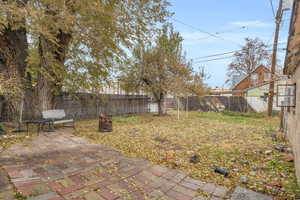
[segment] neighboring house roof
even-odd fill
[[[247,75],[235,85],[232,89],[233,90],[236,88],[243,82],[248,78],[250,77],[252,73],[256,72],[260,69],[264,69],[269,72],[271,72],[269,68],[268,68],[263,65],[261,65],[259,66],[253,70],[250,74]]]
[[[244,74],[240,75],[234,75],[232,78],[231,87],[229,88],[234,88],[238,83],[246,77],[246,75]]]
[[[289,75],[293,74],[297,68],[300,64],[300,1],[296,0],[298,1],[294,1],[293,9],[290,24],[289,36],[285,61],[284,68],[284,74]]]

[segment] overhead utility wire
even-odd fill
[[[234,30],[234,29],[226,31],[222,31],[214,33],[209,33],[211,32],[206,31],[194,26],[184,22],[175,18],[172,18],[170,19],[176,22],[191,28],[199,31],[208,35],[208,37],[204,37],[199,39],[199,40],[206,39],[210,37],[215,37],[213,38],[220,39],[225,41],[229,41],[239,45],[242,45],[232,40],[226,39],[220,36],[220,34],[229,32],[233,32]],[[244,29],[248,26],[243,26],[239,28],[236,29]],[[273,18],[272,21],[274,20]],[[270,21],[272,20],[267,20]],[[259,23],[258,21],[257,23]],[[273,6],[273,3],[272,4]]]
[[[205,58],[214,57],[223,55],[230,54],[241,51],[242,50],[235,50],[237,51],[223,52],[225,53],[214,54],[206,56],[198,57],[193,59],[198,59]]]
[[[274,5],[273,4],[273,0],[269,0],[272,11],[274,17],[274,19],[276,15],[275,12]]]
[[[195,64],[205,62],[213,61],[217,60],[221,60],[236,57],[234,55],[225,57],[211,59],[205,60],[200,60],[193,63]],[[233,53],[233,52],[237,52],[239,51],[235,51],[231,52],[231,53],[229,52],[222,54],[218,54],[220,55],[224,55]],[[277,49],[280,50],[286,50],[286,48],[279,48],[281,49]],[[273,51],[271,50],[266,50],[269,51]],[[204,56],[203,58],[205,58]]]
[[[226,33],[230,33],[236,31],[237,30],[246,29],[246,26],[243,26],[238,28],[227,30],[226,30],[214,33],[217,35]],[[199,38],[198,40],[201,40],[205,39],[210,38],[210,36],[206,36],[206,37]]]
[[[233,58],[235,56],[229,56],[227,57],[217,58],[213,59],[203,60],[195,62],[194,63],[194,64],[206,62],[218,60],[229,59],[229,58]]]
[[[179,23],[189,27],[193,29],[197,30],[210,36],[216,38],[221,39],[225,39],[221,37],[214,34],[198,28],[186,23],[174,18],[170,18],[173,20]]]
[[[197,57],[192,59],[200,59],[204,58],[215,57],[223,55],[230,54],[238,52],[243,51],[241,48],[240,50],[238,50],[226,52],[214,54],[209,55],[205,56]],[[285,48],[281,48],[281,50],[285,50]],[[266,51],[273,51],[270,49],[268,50]],[[285,42],[284,42],[280,44],[285,44]],[[270,46],[269,44],[268,46]]]
[[[170,18],[174,21],[186,26],[199,31],[210,36],[211,37],[215,37],[213,38],[220,39],[226,41],[226,40],[232,42],[236,43],[236,44],[241,45],[241,44],[234,42],[236,41],[229,40],[222,37],[216,34],[212,33],[209,32],[196,27],[192,25],[186,23],[174,18]]]
[[[237,30],[246,29],[247,27],[248,26],[244,26],[240,27],[227,30],[215,32],[216,35],[227,33],[231,33],[237,31]],[[209,38],[211,36],[206,36],[208,37],[204,37],[197,39],[200,40],[201,40]],[[290,21],[290,20],[288,17],[287,19],[283,19],[282,21]],[[262,20],[265,21],[274,21],[274,19],[270,20]],[[259,23],[261,22],[257,22],[257,24]]]

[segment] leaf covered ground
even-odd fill
[[[260,114],[245,114],[229,112],[223,113],[203,113],[197,112],[181,113],[179,121],[175,112],[169,114],[169,115],[161,117],[155,117],[151,115],[116,117],[113,120],[113,132],[109,133],[101,133],[97,131],[97,120],[86,120],[78,122],[77,126],[76,134],[92,140],[98,143],[110,146],[126,155],[130,157],[137,157],[146,159],[154,163],[182,170],[194,178],[209,182],[214,182],[228,187],[232,189],[238,185],[242,185],[243,180],[240,176],[246,176],[248,183],[243,185],[257,191],[273,195],[278,199],[294,199],[299,191],[296,183],[295,172],[292,162],[286,160],[287,153],[278,151],[274,149],[274,145],[287,145],[281,140],[273,137],[278,129],[279,117],[267,118]],[[229,169],[229,176],[225,177],[214,172],[213,165],[222,168]],[[199,159],[194,162],[189,162],[194,155]]]
[[[285,157],[289,154],[273,149],[277,145],[286,145],[281,138],[273,138],[277,133],[279,121],[279,117],[267,118],[260,114],[236,113],[231,112],[221,113],[213,113],[189,112],[187,116],[183,111],[180,115],[180,120],[178,120],[175,111],[166,116],[160,117],[149,115],[118,117],[113,118],[113,132],[109,133],[99,133],[97,130],[98,124],[98,120],[84,120],[76,122],[76,130],[75,134],[92,140],[98,143],[110,146],[126,155],[130,157],[137,157],[146,159],[154,163],[182,170],[194,178],[208,182],[214,182],[232,189],[239,184],[257,191],[266,193],[273,196],[277,199],[294,199],[299,192],[296,182],[295,173],[293,162],[289,162]],[[0,136],[0,152],[13,144],[34,138],[37,135],[33,133],[28,134],[24,133],[10,133]],[[228,178],[214,172],[212,166],[217,166],[223,169],[228,169],[229,173]],[[247,177],[247,184],[243,184],[241,176]]]
[[[32,127],[30,127],[30,131],[28,134],[26,131],[20,132],[15,132],[13,131],[17,129],[14,127],[12,127],[11,123],[3,123],[5,124],[0,126],[4,126],[5,132],[6,133],[2,133],[1,131],[0,138],[0,153],[14,144],[24,142],[24,141],[31,140],[36,137],[36,130],[32,130]],[[0,166],[1,168],[1,164],[0,162]]]

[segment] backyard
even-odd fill
[[[204,1],[146,0],[124,1],[106,0],[102,1],[58,0],[0,0],[0,185],[0,200],[173,200],[273,200],[287,200],[300,199],[300,139],[297,128],[300,122],[298,90],[300,31],[300,0],[238,1]]]
[[[134,157],[143,158],[157,164],[178,169],[183,171],[192,177],[207,182],[214,182],[232,189],[238,185],[243,185],[256,191],[266,193],[272,195],[278,199],[294,199],[299,191],[297,186],[293,163],[289,158],[289,149],[283,141],[282,137],[275,137],[277,133],[279,121],[279,117],[265,118],[263,114],[246,114],[230,112],[220,113],[216,113],[210,112],[206,113],[198,112],[181,113],[179,121],[175,112],[171,112],[168,116],[160,117],[154,117],[151,115],[146,115],[119,117],[113,118],[113,133],[99,133],[96,129],[98,120],[85,120],[77,122],[75,134],[92,140],[97,143],[109,146],[129,157]],[[214,166],[229,170],[229,175],[226,177],[213,171]]]
[[[238,185],[273,196],[277,199],[295,199],[300,192],[296,182],[294,164],[291,158],[291,150],[283,140],[283,135],[278,132],[279,117],[267,118],[262,114],[226,112],[221,113],[207,112],[181,112],[179,121],[175,111],[171,111],[167,116],[158,117],[150,114],[113,117],[113,132],[105,133],[97,132],[98,120],[81,120],[76,122],[76,129],[74,134],[100,144],[108,146],[128,157],[143,158],[153,163],[180,170],[195,179],[224,186],[232,191]],[[10,133],[0,136],[0,153],[14,144],[23,142],[30,141],[36,138],[35,129],[28,133]],[[228,171],[228,177],[214,171],[215,167]],[[200,190],[198,194],[205,197],[210,195]],[[70,130],[59,128],[63,132]],[[41,133],[46,136],[53,133]]]

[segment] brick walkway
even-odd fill
[[[11,200],[15,194],[14,189],[24,195],[28,196],[30,200],[61,200],[65,199],[82,200],[140,200],[145,199],[174,200],[195,200],[210,199],[215,200],[228,198],[229,192],[225,187],[217,186],[211,183],[206,183],[196,180],[190,178],[185,174],[179,171],[159,166],[153,165],[144,160],[125,157],[108,147],[100,145],[93,144],[84,139],[72,135],[64,132],[59,132],[42,134],[31,142],[26,142],[21,144],[17,144],[0,154],[0,199]],[[200,196],[204,193],[209,194],[209,198]]]

